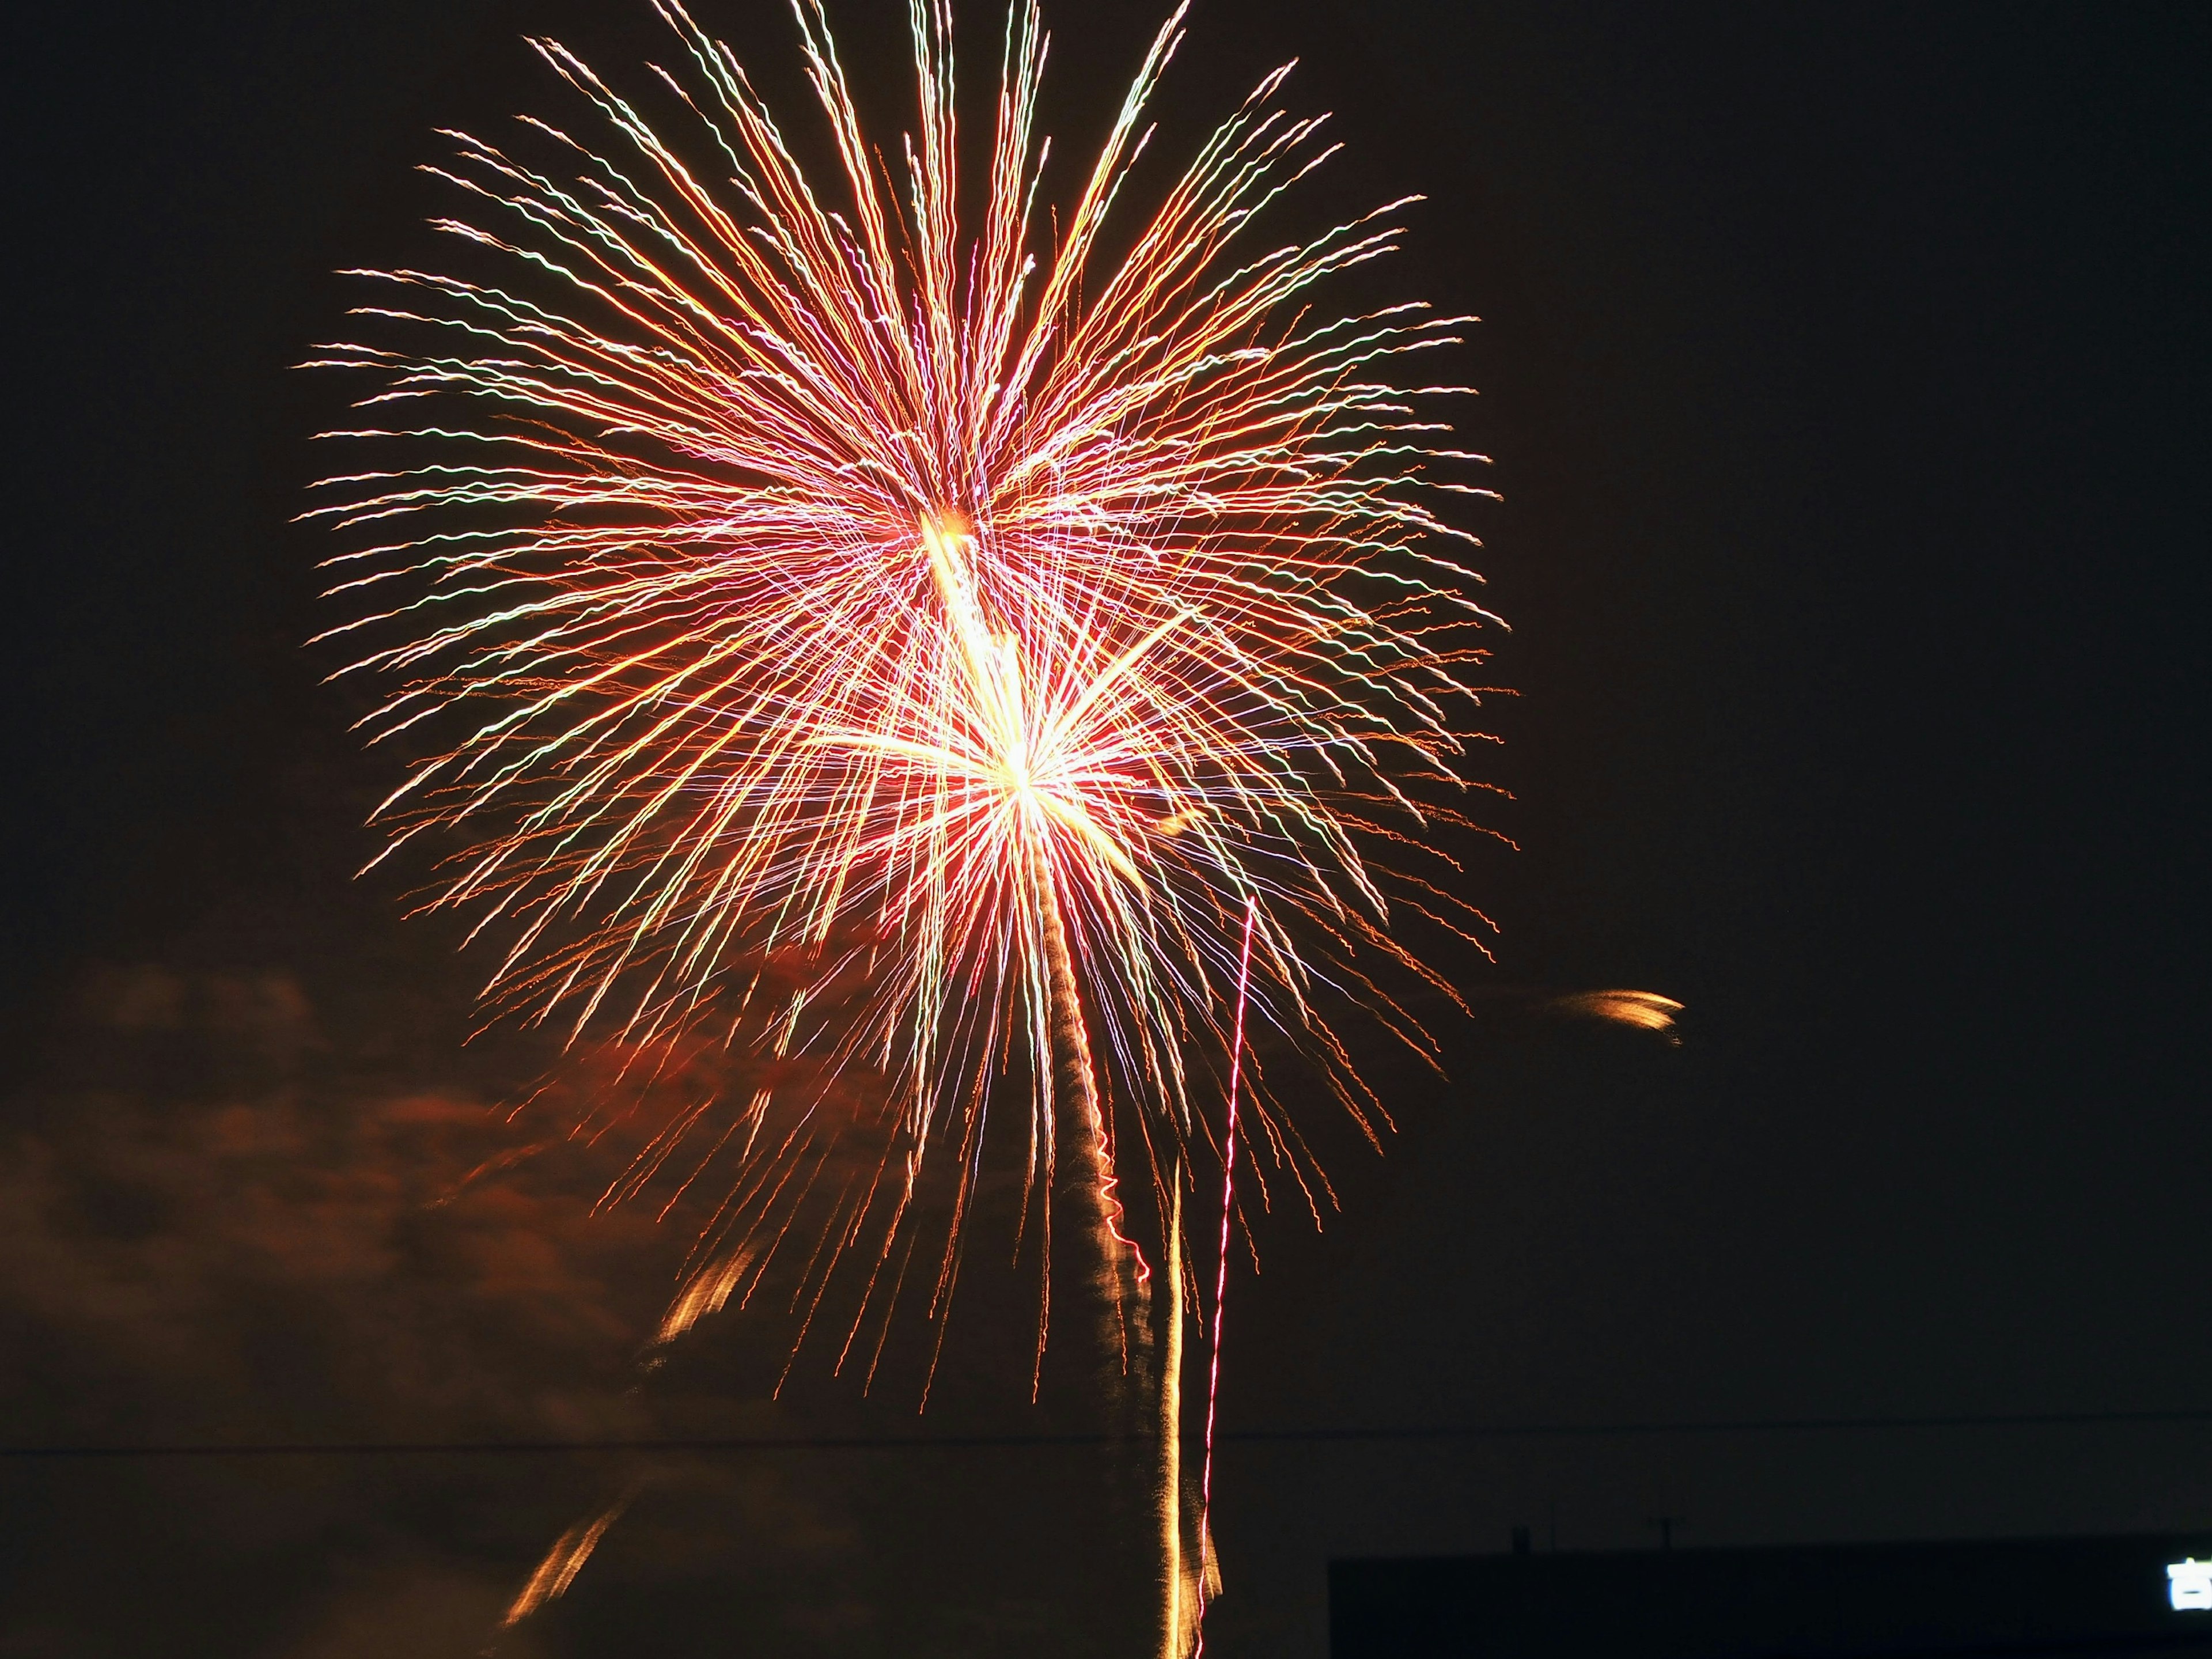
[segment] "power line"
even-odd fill
[[[125,1445],[0,1445],[0,1458],[18,1460],[562,1455],[621,1452],[715,1454],[790,1451],[946,1451],[1096,1447],[1150,1438],[1144,1433],[1076,1432],[1027,1434],[713,1437],[458,1442],[213,1443]],[[1554,1439],[1747,1434],[2212,1424],[2212,1408],[2178,1410],[1638,1421],[1224,1430],[1216,1436],[1218,1442],[1252,1444],[1374,1443],[1550,1438]]]

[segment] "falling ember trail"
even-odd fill
[[[631,1498],[626,1494],[592,1520],[575,1525],[557,1540],[501,1620],[501,1629],[512,1627],[544,1604],[562,1596],[588,1560],[603,1536],[628,1505]]]
[[[1680,1043],[1674,1017],[1683,1010],[1681,1002],[1655,993],[1638,990],[1607,989],[1565,994],[1554,999],[1554,1006],[1562,1012],[1609,1021],[1660,1034],[1674,1043]]]

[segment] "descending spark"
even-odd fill
[[[1680,1042],[1674,1017],[1681,1012],[1683,1004],[1662,995],[1645,991],[1613,989],[1571,994],[1556,998],[1554,1006],[1565,1012],[1625,1024],[1667,1036],[1670,1042]]]
[[[562,1534],[534,1571],[501,1620],[501,1628],[511,1627],[547,1603],[565,1595],[605,1533],[629,1504],[627,1495],[586,1522],[580,1522]]]
[[[669,1344],[708,1315],[720,1312],[743,1281],[755,1251],[744,1245],[694,1275],[671,1305],[656,1335],[655,1344]]]
[[[1179,9],[1154,38],[1099,153],[1054,214],[1036,110],[1048,39],[1027,0],[1009,10],[979,200],[961,203],[950,11],[938,0],[910,5],[920,101],[897,167],[868,143],[818,0],[794,3],[806,69],[836,162],[817,187],[735,58],[672,0],[654,2],[685,51],[653,115],[552,40],[532,43],[603,136],[526,119],[538,159],[460,133],[444,178],[473,205],[438,226],[471,248],[465,272],[362,271],[388,295],[359,313],[400,343],[331,344],[314,361],[377,377],[349,438],[368,462],[327,480],[326,517],[359,543],[336,560],[363,670],[394,682],[368,730],[417,758],[379,813],[397,848],[443,842],[428,906],[465,910],[499,947],[486,992],[494,1006],[639,1056],[704,1042],[760,1055],[759,1087],[700,1098],[656,1133],[608,1198],[703,1194],[713,1209],[670,1331],[782,1275],[804,1336],[848,1263],[837,1363],[875,1367],[921,1239],[924,1175],[945,1171],[951,1219],[917,1276],[939,1322],[951,1304],[994,1105],[1027,1091],[1025,1230],[1042,1263],[1059,1210],[1093,1238],[1128,1344],[1147,1276],[1117,1165],[1136,1148],[1149,1231],[1166,1224],[1166,1170],[1222,1144],[1209,1117],[1228,975],[1371,1139],[1385,1120],[1331,1026],[1353,1004],[1431,1053],[1377,972],[1424,975],[1407,918],[1480,939],[1434,832],[1460,817],[1482,611],[1435,506],[1465,461],[1401,370],[1466,322],[1412,304],[1338,318],[1315,308],[1317,285],[1395,246],[1397,204],[1304,240],[1260,240],[1255,225],[1330,150],[1273,103],[1287,70],[1273,72],[1162,186],[1150,217],[1129,216],[1153,92],[1182,39]],[[1317,1216],[1330,1195],[1302,1135],[1247,1055],[1242,1084],[1249,1139]]]

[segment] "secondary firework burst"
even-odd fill
[[[1460,818],[1482,612],[1438,492],[1482,494],[1412,368],[1466,322],[1411,304],[1349,317],[1316,309],[1316,286],[1394,247],[1401,201],[1311,237],[1274,242],[1264,211],[1328,155],[1320,120],[1285,114],[1272,73],[1138,213],[1152,98],[1182,36],[1179,10],[1153,40],[1102,149],[1048,213],[1054,173],[1036,123],[1048,40],[1033,5],[1008,13],[978,200],[963,203],[949,10],[911,6],[919,104],[895,161],[871,143],[820,8],[794,9],[834,166],[815,179],[734,57],[671,0],[656,1],[684,55],[648,88],[658,118],[551,40],[532,44],[579,103],[574,123],[525,119],[515,147],[451,133],[465,275],[374,270],[363,341],[319,348],[313,362],[374,377],[350,439],[377,460],[327,480],[319,512],[352,538],[335,565],[357,672],[389,677],[369,732],[414,757],[379,816],[401,846],[439,848],[428,904],[467,911],[496,950],[491,1004],[653,1065],[684,1044],[753,1051],[775,1061],[743,1089],[705,1088],[654,1135],[612,1197],[708,1193],[713,1213],[668,1330],[750,1295],[781,1260],[809,1321],[836,1275],[850,1274],[840,1361],[874,1353],[909,1280],[948,1307],[988,1125],[1010,1113],[1031,1178],[1023,1229],[1045,1244],[1072,1203],[1121,1304],[1198,1167],[1220,1167],[1229,1020],[1247,960],[1251,1025],[1289,1035],[1370,1134],[1380,1118],[1328,1021],[1348,1001],[1425,1048],[1377,969],[1432,976],[1391,929],[1410,909],[1477,940],[1486,923],[1449,895],[1433,831]],[[1328,1201],[1297,1126],[1248,1052],[1241,1084],[1253,1176]],[[927,1227],[917,1192],[940,1167],[956,1195]]]

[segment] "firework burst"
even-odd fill
[[[669,1331],[750,1294],[785,1255],[808,1318],[848,1262],[857,1274],[846,1358],[875,1312],[886,1330],[922,1232],[917,1182],[941,1165],[958,1191],[923,1277],[944,1311],[988,1121],[1018,1098],[1032,1198],[1023,1226],[1048,1242],[1055,1194],[1100,1238],[1118,1304],[1143,1274],[1115,1182],[1131,1134],[1163,1228],[1198,1157],[1218,1164],[1231,1006],[1292,1036],[1370,1134],[1378,1115],[1327,1020],[1340,993],[1425,1046],[1364,963],[1427,973],[1389,927],[1407,906],[1473,937],[1485,925],[1419,869],[1462,788],[1480,611],[1437,492],[1480,493],[1418,398],[1457,388],[1409,384],[1406,367],[1466,322],[1416,306],[1317,318],[1314,287],[1392,248],[1401,202],[1307,240],[1270,245],[1261,211],[1327,155],[1316,120],[1282,113],[1270,74],[1138,217],[1120,205],[1150,137],[1144,111],[1182,37],[1179,10],[1153,40],[1103,148],[1052,216],[1036,111],[1047,45],[1034,5],[1008,14],[979,201],[961,203],[950,11],[914,0],[919,111],[895,162],[870,145],[820,7],[793,9],[836,165],[817,185],[733,56],[671,0],[655,0],[685,55],[658,80],[659,125],[555,41],[532,43],[585,108],[580,130],[526,118],[521,150],[451,133],[466,213],[440,222],[495,278],[374,270],[374,343],[330,344],[313,361],[378,378],[351,430],[398,462],[326,479],[322,515],[353,538],[336,565],[359,661],[392,687],[368,726],[417,757],[380,814],[398,848],[426,837],[442,851],[427,902],[467,911],[499,954],[486,994],[495,1006],[644,1055],[683,1044],[745,1048],[777,1063],[757,1088],[708,1091],[653,1137],[613,1196],[706,1190],[716,1205]],[[1322,1204],[1319,1172],[1249,1051],[1242,1111],[1257,1158]]]

